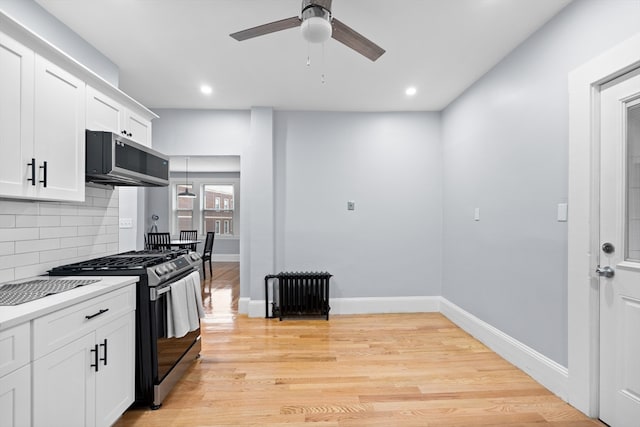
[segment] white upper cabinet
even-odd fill
[[[124,107],[109,97],[103,94],[90,86],[86,87],[87,105],[86,128],[90,130],[99,131],[108,131],[120,134],[124,129]]]
[[[125,129],[129,138],[145,146],[151,146],[151,134],[152,130],[150,121],[130,110],[125,110]]]
[[[0,196],[46,200],[84,201],[84,128],[85,116],[84,99],[85,83],[42,58],[31,50],[4,34],[0,33],[0,118]]]
[[[151,146],[151,121],[158,116],[63,52],[0,11],[0,197],[60,201],[84,201],[85,185],[85,129],[105,130],[120,134],[144,145]]]
[[[94,130],[110,131],[124,136],[146,146],[151,146],[151,121],[129,108],[127,108],[120,103],[90,86],[87,86],[87,129]]]
[[[36,175],[38,182],[36,186],[38,199],[77,201],[84,201],[85,175],[85,83],[67,72],[36,55],[35,62],[35,103],[34,152],[37,168]]]
[[[22,197],[34,194],[35,187],[31,188],[30,182],[27,181],[27,174],[31,172],[27,164],[31,162],[33,155],[33,97],[34,52],[0,32],[0,153],[0,195]]]

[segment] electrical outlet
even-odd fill
[[[348,201],[347,204],[347,209],[351,211],[354,211],[355,209],[355,201]]]

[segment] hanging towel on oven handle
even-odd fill
[[[198,329],[200,325],[199,320],[204,314],[200,289],[200,273],[196,271],[185,277],[171,284],[171,289],[167,302],[167,338],[175,337],[179,338],[194,330]]]

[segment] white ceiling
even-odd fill
[[[374,63],[332,39],[323,45],[308,45],[302,38],[299,27],[240,42],[229,37],[230,33],[265,23],[299,15],[301,0],[35,0],[42,6],[103,53],[120,68],[120,89],[150,108],[188,108],[247,109],[253,106],[269,106],[282,110],[386,111],[437,111],[442,109],[519,44],[572,0],[333,0],[333,15],[387,51]],[[201,95],[199,88],[203,82],[213,87],[213,93],[208,96]],[[415,86],[418,94],[409,98],[404,92],[407,86]],[[310,52],[311,66],[305,65]]]

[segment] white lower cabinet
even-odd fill
[[[100,362],[100,367],[96,375],[96,418],[96,426],[110,426],[122,415],[135,399],[135,371],[134,358],[130,356],[135,354],[134,311],[100,329],[97,333],[99,347],[106,345],[103,349],[106,353],[106,360]]]
[[[61,310],[33,321],[34,345],[32,408],[32,426],[37,427],[99,427],[112,425],[133,402],[135,397],[135,289],[131,286]]]
[[[95,361],[91,350],[95,347],[95,334],[89,334],[33,362],[33,426],[95,426],[95,380],[96,376],[91,365]]]
[[[33,366],[34,378],[34,408],[33,425],[46,427],[101,426],[109,426],[115,422],[134,400],[134,361],[131,356],[134,351],[134,313],[132,312],[117,319],[89,334],[35,361]]]
[[[22,427],[31,425],[31,365],[27,365],[11,373],[0,378],[0,426],[7,427]]]
[[[18,427],[29,426],[31,422],[31,369],[30,360],[31,346],[30,323],[26,322],[11,328],[0,331],[0,427]]]

